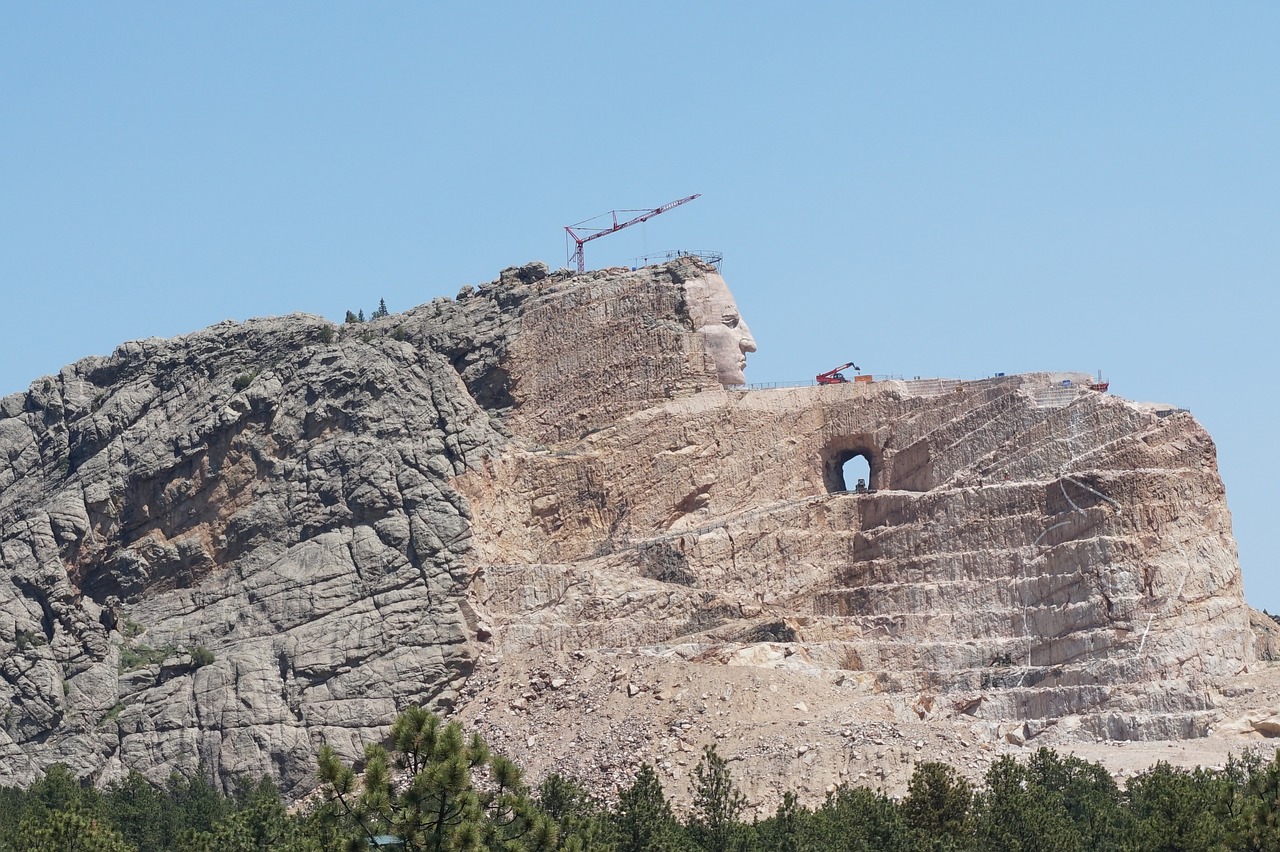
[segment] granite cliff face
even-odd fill
[[[723,747],[755,768],[761,797],[799,767],[816,778],[856,778],[866,724],[887,724],[867,702],[917,723],[962,724],[993,740],[1017,742],[1053,726],[1081,738],[1201,737],[1216,720],[1216,689],[1254,663],[1253,641],[1212,441],[1189,414],[1088,391],[1073,374],[1036,374],[967,382],[889,382],[753,391],[720,384],[755,346],[714,269],[687,258],[658,268],[551,274],[540,264],[505,271],[499,281],[382,320],[339,328],[309,315],[222,325],[179,339],[126,344],[109,357],[84,360],[0,402],[0,749],[0,778],[22,781],[55,760],[103,780],[135,767],[156,778],[204,764],[220,774],[272,772],[294,793],[304,792],[321,741],[353,758],[409,703],[452,712],[514,750],[545,737],[530,759],[536,771],[559,767],[607,782],[624,778],[640,758],[659,763],[677,784],[698,741],[734,731]],[[819,762],[759,745],[808,724],[834,738]],[[872,492],[848,492],[840,468],[854,454],[869,460]]]

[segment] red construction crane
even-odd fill
[[[818,384],[834,384],[847,383],[848,381],[844,376],[842,371],[848,368],[853,368],[856,372],[861,370],[854,362],[849,362],[825,372],[817,375],[816,380]]]
[[[644,210],[613,210],[565,227],[568,236],[577,244],[570,257],[576,262],[577,272],[585,272],[584,244],[590,241],[638,223],[644,222],[657,215],[696,199],[701,194],[696,194],[669,203],[657,208]],[[600,219],[605,216],[612,216],[612,226],[603,228],[581,227],[588,223]],[[617,221],[619,214],[638,213],[643,214],[622,222]],[[585,236],[578,232],[583,232]]]

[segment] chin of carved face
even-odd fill
[[[741,337],[734,330],[722,326],[705,326],[701,330],[705,337],[707,349],[716,366],[718,378],[722,384],[730,385],[745,384],[744,370],[746,363],[745,351],[755,351],[754,345],[748,350],[744,350]]]
[[[726,284],[719,275],[713,273],[701,278],[689,280],[685,284],[688,308],[697,331],[704,335],[707,351],[715,363],[719,381],[726,385],[745,384],[744,370],[746,363],[746,353],[756,351],[756,344],[745,321],[740,317],[736,304]]]

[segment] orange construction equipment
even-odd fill
[[[817,383],[821,385],[846,383],[849,381],[843,375],[841,371],[848,368],[852,368],[856,371],[860,371],[860,368],[852,362],[848,362],[831,370],[821,373],[816,376]],[[860,376],[856,376],[855,381],[866,381]]]

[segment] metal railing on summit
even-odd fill
[[[673,250],[650,254],[633,259],[631,265],[633,270],[637,268],[658,264],[685,257],[697,258],[719,270],[723,259],[723,254],[717,251],[703,250]]]

